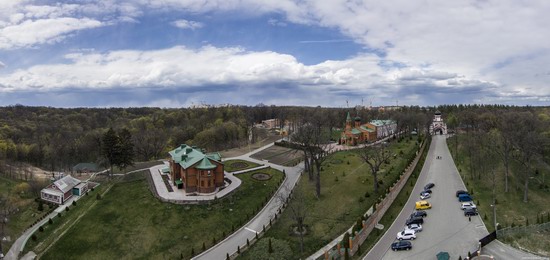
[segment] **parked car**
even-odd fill
[[[415,209],[418,210],[431,209],[432,207],[432,205],[428,202],[424,200],[420,200],[422,201],[417,201],[415,205]]]
[[[423,218],[421,217],[412,217],[406,220],[406,225],[415,224],[423,224],[424,222]]]
[[[469,202],[465,202],[461,203],[461,209],[464,210],[468,208],[472,208],[476,209],[477,208],[475,204],[471,201]]]
[[[459,197],[460,194],[468,194],[468,192],[464,190],[460,190],[456,191],[456,197]]]
[[[415,231],[407,229],[397,233],[397,239],[400,240],[414,240],[416,238]]]
[[[409,241],[398,241],[393,243],[392,243],[391,247],[393,251],[402,250],[408,250],[412,249],[412,243]]]
[[[425,200],[426,199],[431,198],[431,194],[429,193],[421,193],[420,198],[421,200]]]
[[[432,191],[431,189],[424,189],[423,192],[422,190],[420,194],[425,193],[430,193],[431,195]]]
[[[413,230],[417,233],[422,231],[423,229],[421,224],[411,224],[409,225],[408,225],[404,228],[407,229]]]
[[[436,185],[433,183],[429,183],[424,186],[424,190],[430,189],[434,187]]]
[[[475,208],[468,208],[464,210],[464,216],[473,216],[478,215],[477,209]]]
[[[421,210],[413,212],[410,216],[411,218],[414,217],[426,217],[427,215],[426,211]]]
[[[471,196],[468,194],[460,194],[458,197],[458,201],[461,202],[466,202],[471,201],[473,200]]]

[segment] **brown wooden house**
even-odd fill
[[[224,166],[221,160],[221,155],[218,153],[214,153],[206,154],[198,148],[184,144],[169,152],[171,157],[170,162],[170,176],[172,183],[180,189],[184,189],[188,193],[196,192],[201,193],[212,193],[218,188],[224,186]]]

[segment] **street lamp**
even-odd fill
[[[497,231],[497,227],[498,223],[496,221],[496,205],[494,204],[489,205],[493,208],[493,222],[495,231]]]

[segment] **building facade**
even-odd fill
[[[447,128],[446,123],[443,121],[441,113],[439,110],[435,111],[433,120],[431,125],[430,126],[430,134],[432,135],[437,134],[446,135],[447,133]]]
[[[62,204],[69,199],[74,195],[80,196],[88,191],[88,186],[86,182],[82,182],[79,180],[69,175],[68,175],[54,182],[47,187],[41,190],[41,199],[45,201],[50,202],[57,204]]]
[[[224,186],[224,166],[221,160],[221,155],[218,153],[214,153],[206,154],[198,148],[182,144],[181,146],[169,152],[171,158],[169,162],[170,179],[173,185],[177,186],[178,189],[182,189],[189,193],[195,192],[202,193],[212,193],[218,188]]]
[[[372,142],[382,138],[386,137],[395,133],[397,126],[394,120],[373,120],[365,124],[361,124],[361,118],[359,117],[352,118],[348,111],[346,119],[345,128],[341,136],[339,143],[353,146],[359,144],[368,142]]]

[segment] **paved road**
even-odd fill
[[[478,240],[489,233],[486,229],[479,216],[472,217],[471,222],[465,217],[455,196],[455,191],[465,188],[447,147],[445,136],[433,136],[430,149],[418,180],[409,199],[400,214],[388,230],[371,251],[366,255],[365,259],[434,259],[439,251],[449,252],[451,259],[456,259],[460,256],[465,257],[468,251],[473,251],[477,248]],[[428,199],[433,206],[432,210],[427,210],[428,215],[425,219],[424,230],[417,235],[417,239],[412,242],[413,246],[412,250],[395,252],[390,249],[391,243],[395,241],[396,234],[403,229],[405,221],[414,210],[414,203],[419,200],[419,193],[427,182],[432,182],[436,185],[433,189],[432,199]],[[436,156],[442,156],[442,159],[436,159]]]
[[[257,160],[249,157],[253,154],[268,148],[274,144],[270,144],[241,156],[226,159],[224,160],[240,159],[267,165],[281,171],[285,170],[286,175],[287,177],[281,186],[287,188],[280,188],[277,192],[262,210],[249,222],[224,240],[193,259],[203,259],[207,260],[226,259],[227,254],[231,255],[237,251],[237,246],[242,247],[246,245],[246,239],[252,240],[255,236],[256,232],[262,231],[264,225],[267,227],[270,221],[281,206],[281,204],[277,197],[282,196],[287,197],[289,192],[292,190],[299,179],[300,175],[303,170],[303,163],[298,164],[296,167],[284,167],[264,161]]]

